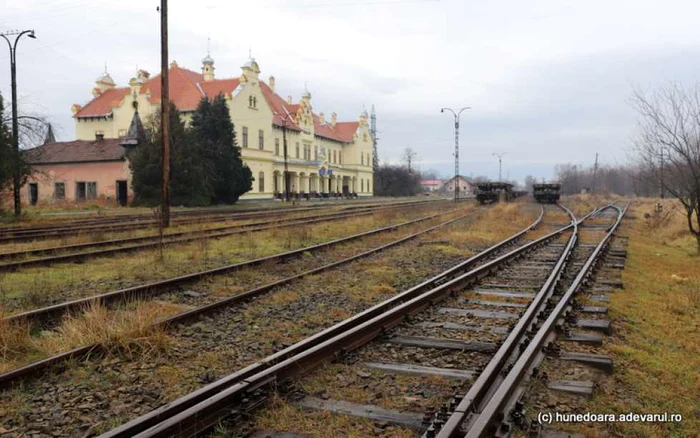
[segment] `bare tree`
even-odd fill
[[[640,116],[633,143],[640,165],[653,175],[663,191],[667,192],[680,201],[686,211],[688,230],[696,238],[698,251],[700,255],[700,85],[686,89],[677,84],[671,84],[648,94],[635,89],[632,99],[632,103]]]
[[[412,148],[408,147],[403,150],[404,151],[402,155],[402,161],[406,163],[407,164],[408,172],[411,173],[412,171],[412,163],[417,155],[417,154]]]

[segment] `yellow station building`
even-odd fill
[[[243,195],[242,199],[269,199],[284,193],[284,136],[287,141],[287,164],[290,175],[290,193],[302,195],[327,196],[337,194],[356,194],[360,196],[371,196],[373,175],[372,160],[373,141],[366,111],[362,111],[357,121],[339,122],[334,112],[328,118],[322,113],[313,112],[311,95],[306,89],[296,103],[291,97],[283,98],[275,92],[275,78],[270,76],[267,83],[260,79],[260,67],[252,57],[241,68],[240,77],[220,79],[215,76],[214,60],[208,55],[202,61],[201,73],[182,68],[174,61],[169,65],[170,99],[178,108],[188,123],[202,97],[213,98],[220,94],[224,95],[229,107],[243,159],[251,170],[255,179],[252,190]],[[136,76],[129,81],[128,87],[118,87],[107,71],[98,78],[92,91],[93,99],[83,106],[74,104],[71,108],[75,122],[76,144],[86,149],[102,143],[113,149],[117,143],[114,139],[125,139],[135,111],[143,121],[159,112],[161,100],[160,75],[152,77],[145,70],[139,70]],[[127,174],[115,183],[95,183],[92,192],[95,197],[120,198],[118,184],[128,180],[128,198],[132,197],[131,176]],[[49,153],[36,155],[49,156],[61,155],[66,146],[43,145]],[[70,199],[70,187],[80,182],[66,181],[61,189],[64,199]],[[36,164],[55,175],[54,163],[45,160]],[[42,199],[51,195],[51,184],[44,184]],[[122,165],[124,172],[129,173],[128,166]],[[119,151],[110,151],[111,155],[119,155]]]

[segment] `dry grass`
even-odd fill
[[[15,368],[35,360],[86,345],[98,344],[110,353],[118,353],[127,357],[138,355],[146,355],[167,349],[170,339],[162,329],[154,323],[181,310],[181,307],[165,303],[146,302],[129,304],[126,310],[114,312],[99,304],[92,304],[83,314],[66,316],[55,331],[42,331],[33,337],[30,325],[0,321],[0,348],[2,352],[2,360],[0,364],[0,373]]]
[[[636,218],[631,226],[624,227],[629,233],[628,261],[623,274],[625,290],[612,294],[610,308],[617,331],[606,348],[616,361],[616,371],[596,392],[588,407],[596,412],[680,413],[684,417],[682,423],[619,423],[612,425],[597,424],[581,430],[588,436],[663,437],[670,436],[685,437],[696,436],[700,428],[700,321],[700,259],[695,255],[694,240],[687,231],[683,232],[681,217],[674,217],[663,226],[653,226],[643,215],[651,211],[657,200],[641,200],[634,203],[631,213]],[[670,209],[670,200],[665,203]]]
[[[162,260],[155,250],[91,259],[89,270],[80,264],[62,264],[50,267],[31,268],[5,274],[0,281],[1,298],[15,300],[12,306],[6,305],[6,310],[18,311],[32,309],[46,304],[48,299],[58,296],[69,298],[85,297],[87,290],[92,294],[140,283],[176,276],[203,269],[283,252],[331,240],[426,215],[431,208],[417,208],[411,211],[385,212],[376,217],[368,216],[325,222],[308,226],[275,229],[257,233],[250,233],[213,240],[199,239],[188,244],[166,247]],[[31,290],[42,292],[39,298],[45,301],[37,301],[32,295]]]

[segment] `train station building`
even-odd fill
[[[239,76],[232,78],[216,78],[214,60],[208,55],[202,60],[201,73],[181,67],[174,60],[169,67],[170,99],[180,110],[185,121],[189,122],[201,99],[223,94],[229,106],[243,160],[252,171],[254,179],[252,190],[243,195],[240,199],[271,199],[285,192],[283,175],[286,161],[290,176],[290,193],[302,196],[331,196],[339,194],[369,196],[373,194],[372,139],[367,111],[360,111],[357,120],[340,122],[334,112],[328,116],[313,109],[311,92],[304,90],[296,102],[291,96],[284,98],[275,92],[275,78],[271,75],[265,83],[260,77],[261,69],[253,57],[244,63]],[[24,202],[31,204],[41,201],[62,200],[104,199],[124,204],[132,198],[131,176],[124,149],[130,147],[129,132],[135,122],[141,123],[159,113],[161,100],[160,74],[153,77],[143,69],[124,87],[118,87],[107,71],[98,78],[92,91],[93,98],[84,105],[74,104],[71,108],[75,122],[76,141],[50,142],[30,151],[28,155],[35,172],[21,192]],[[285,160],[283,140],[283,130],[287,140],[287,155]]]

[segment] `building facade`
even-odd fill
[[[440,191],[445,181],[441,180],[422,180],[421,182],[421,186],[425,192],[436,192]]]
[[[220,94],[226,99],[234,125],[243,160],[252,171],[254,179],[252,190],[243,195],[240,199],[270,199],[285,192],[284,169],[286,164],[289,174],[289,191],[296,196],[331,196],[346,195],[371,196],[373,192],[372,139],[366,110],[362,112],[356,121],[339,122],[334,112],[327,119],[323,112],[317,113],[312,108],[311,93],[306,89],[295,103],[291,97],[283,98],[275,92],[275,78],[270,76],[267,83],[260,79],[260,66],[252,58],[242,65],[240,77],[221,79],[215,77],[214,60],[208,55],[202,61],[201,73],[182,68],[174,61],[169,65],[170,101],[177,106],[188,123],[202,97],[213,98]],[[128,87],[118,87],[107,72],[99,77],[92,91],[93,99],[83,106],[75,104],[71,107],[75,124],[77,141],[98,143],[126,137],[135,112],[145,121],[159,113],[161,98],[160,75],[152,77],[145,70],[139,70],[136,76],[129,81]],[[56,199],[46,175],[56,174],[55,164],[43,160],[41,164],[44,181],[38,200]],[[119,197],[118,188],[104,184],[97,184],[97,197]],[[124,162],[123,173],[114,181],[127,181],[131,180],[128,164]],[[93,168],[97,180],[101,169],[93,164],[82,163],[88,174]],[[33,188],[23,190],[28,202],[31,198]],[[133,197],[132,187],[129,181],[127,197]],[[62,142],[67,146],[58,148],[65,151],[71,142]],[[79,181],[65,181],[71,187]],[[60,172],[66,176],[71,172]]]
[[[474,187],[471,181],[464,177],[460,175],[456,176],[444,182],[442,189],[448,193],[454,193],[456,185],[457,187],[458,185],[460,193],[465,195],[474,193]]]

